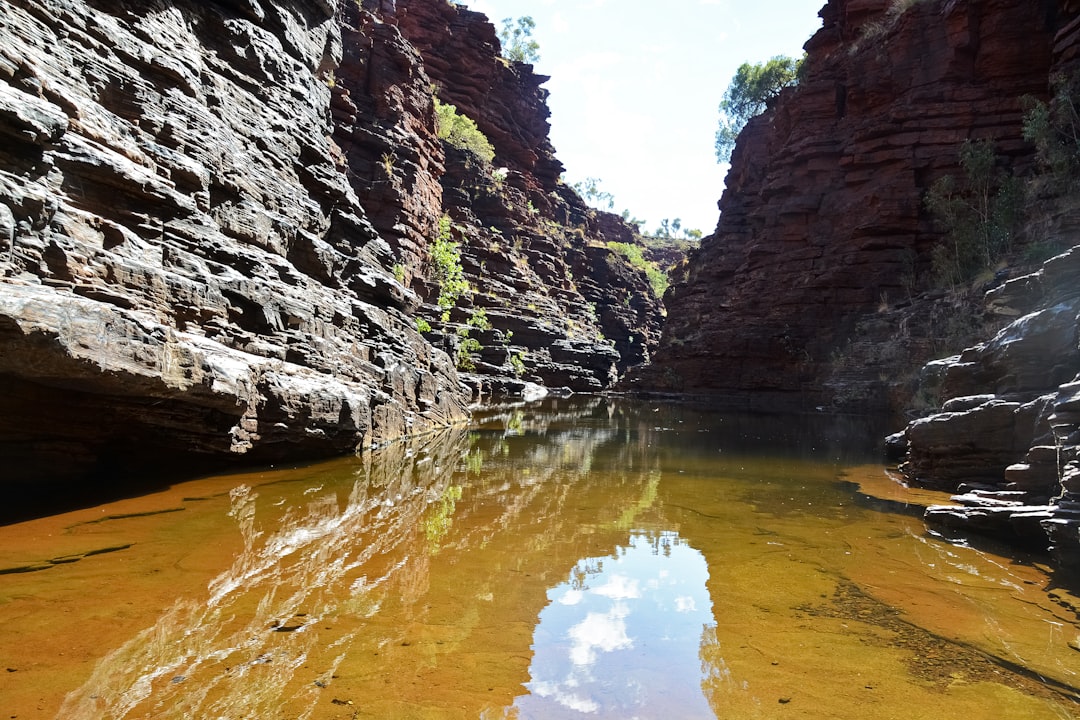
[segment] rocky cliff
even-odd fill
[[[483,17],[437,0],[391,3],[315,0],[234,0],[211,3],[17,0],[0,6],[0,446],[7,482],[43,482],[99,475],[114,480],[146,463],[189,469],[201,458],[257,462],[338,453],[463,419],[476,388],[521,390],[519,377],[578,389],[607,387],[621,368],[646,356],[661,313],[639,274],[610,260],[597,216],[557,182],[559,169],[549,145],[541,77],[499,60],[494,30]],[[416,318],[436,315],[429,249],[444,213],[455,219],[472,288],[443,333],[420,334]],[[507,172],[503,189],[493,192],[492,174],[437,139],[431,89],[434,82],[488,133]],[[473,366],[507,382],[461,381],[452,356],[470,306],[490,308],[491,335]]]
[[[1034,147],[1021,135],[1024,109],[1030,98],[1046,99],[1056,78],[1075,76],[1080,48],[1080,4],[1027,0],[889,2],[885,0],[830,0],[822,10],[823,27],[806,45],[805,75],[744,128],[734,151],[717,230],[691,259],[688,278],[670,291],[667,302],[671,314],[652,365],[634,373],[630,387],[715,394],[723,401],[757,406],[922,409],[925,414],[889,440],[910,482],[958,492],[955,506],[931,508],[927,520],[941,529],[982,532],[1042,549],[1052,546],[1061,565],[1080,566],[1080,399],[1080,306],[1078,248],[1026,270],[1016,253],[994,278],[957,290],[935,289],[931,271],[934,248],[944,240],[924,201],[936,179],[963,176],[959,148],[967,140],[992,142],[1000,171],[1025,180],[1040,171]],[[1033,185],[1018,242],[1068,248],[1078,244],[1076,203],[1065,182],[1055,190]],[[917,369],[923,362],[966,346],[968,350]]]
[[[631,367],[648,361],[658,342],[664,310],[643,272],[631,266],[606,243],[633,241],[633,232],[618,216],[590,209],[560,180],[562,169],[549,140],[546,77],[536,75],[528,64],[508,62],[499,55],[499,42],[488,18],[457,5],[421,0],[398,0],[396,17],[402,33],[420,52],[438,97],[475,122],[494,147],[495,159],[487,164],[468,152],[447,147],[446,169],[442,178],[444,211],[453,222],[455,240],[460,243],[464,274],[470,288],[445,323],[432,305],[425,312],[439,344],[460,359],[470,382],[480,397],[507,391],[518,392],[523,382],[576,391],[606,390]],[[462,350],[462,334],[467,332],[482,348],[469,354]],[[467,325],[479,310],[492,327]],[[433,288],[419,290],[431,300]]]
[[[925,192],[938,177],[959,174],[959,148],[967,139],[992,141],[1003,165],[1020,172],[1031,163],[1032,148],[1021,140],[1022,96],[1045,97],[1055,62],[1055,36],[1076,14],[1063,3],[1023,0],[891,2],[887,0],[830,0],[820,12],[824,26],[806,43],[805,76],[749,124],[739,137],[721,201],[719,226],[694,257],[687,282],[673,288],[667,301],[671,316],[652,366],[636,376],[636,387],[723,395],[728,401],[808,408],[853,399],[861,407],[887,404],[886,381],[895,377],[899,359],[931,358],[950,330],[931,313],[890,315],[886,311],[913,302],[929,285],[931,250],[941,237],[922,203]]]
[[[1018,317],[990,340],[926,367],[923,381],[934,388],[942,402],[938,410],[914,421],[889,440],[905,459],[900,466],[911,482],[954,492],[956,505],[929,507],[927,521],[948,530],[973,531],[1044,549],[1051,547],[1061,565],[1080,570],[1080,282],[1080,245],[1049,261],[1036,273],[1012,280],[988,294],[991,311]]]

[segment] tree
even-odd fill
[[[624,209],[621,214],[623,221],[634,228],[640,235],[641,231],[641,227],[646,221],[638,218],[632,215],[629,209]]]
[[[940,178],[929,188],[925,200],[926,207],[945,230],[944,239],[932,249],[932,266],[939,282],[955,287],[972,279],[981,271],[992,268],[999,258],[1011,250],[1012,237],[1022,213],[1022,189],[1019,180],[999,169],[993,143],[988,140],[972,141],[967,139],[960,148],[960,164],[965,176],[959,181],[950,175]]]
[[[515,19],[507,18],[502,21],[502,29],[498,32],[503,57],[510,61],[523,63],[536,64],[539,60],[539,45],[532,37],[532,32],[535,28],[535,22],[529,15]]]
[[[575,184],[571,187],[587,202],[595,207],[605,208],[610,211],[614,208],[614,199],[612,194],[601,190],[599,185],[600,179],[591,177]]]
[[[725,92],[720,105],[721,118],[715,141],[715,148],[718,162],[729,162],[738,134],[751,118],[762,113],[771,101],[785,88],[797,83],[804,59],[795,59],[784,56],[776,56],[765,63],[751,64],[745,63],[740,66]]]

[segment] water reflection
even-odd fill
[[[554,718],[584,713],[601,718],[653,717],[708,718],[714,717],[700,689],[701,673],[698,651],[703,632],[714,626],[706,583],[709,572],[703,557],[674,532],[649,533],[637,532],[611,556],[581,559],[565,581],[546,593],[550,604],[541,612],[533,643],[534,656],[530,669],[529,694],[518,698],[514,705],[521,718]]]
[[[931,716],[1057,718],[1075,716],[1077,611],[1036,566],[938,542],[917,519],[858,503],[859,474],[882,473],[880,465],[860,469],[876,436],[863,424],[814,418],[743,417],[591,397],[492,411],[468,430],[455,429],[391,447],[359,459],[190,484],[154,505],[174,511],[150,516],[107,507],[94,522],[60,522],[57,537],[0,527],[0,564],[23,542],[19,562],[82,556],[40,572],[0,573],[0,655],[16,672],[0,674],[5,710],[20,717],[100,718],[281,717],[295,718],[706,717],[770,718],[784,715],[842,718]],[[84,553],[100,547],[121,548],[105,555]]]
[[[351,484],[308,481],[303,488],[291,483],[263,486],[258,492],[243,484],[230,492],[232,516],[243,539],[243,549],[225,571],[210,580],[205,597],[179,599],[155,623],[100,661],[86,685],[66,697],[57,717],[92,720],[147,715],[151,717],[272,717],[284,707],[296,708],[297,718],[311,717],[323,688],[327,687],[357,636],[356,625],[338,626],[344,617],[365,618],[377,614],[388,596],[417,598],[423,595],[425,554],[417,551],[422,539],[432,544],[447,521],[425,519],[425,513],[451,490],[450,479],[467,442],[464,430],[458,430],[388,447],[375,461],[369,455],[352,468]]]

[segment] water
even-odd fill
[[[979,550],[930,536],[918,516],[918,504],[944,498],[897,487],[867,444],[881,433],[861,419],[717,415],[684,407],[584,398],[492,413],[473,425],[394,445],[362,458],[193,481],[160,493],[0,528],[0,713],[17,718],[732,718],[1077,718],[1080,644],[1076,597],[1033,559]]]

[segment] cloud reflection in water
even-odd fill
[[[704,557],[673,532],[651,533],[632,533],[627,546],[617,548],[613,557],[581,559],[570,574],[567,581],[548,591],[549,604],[541,613],[534,637],[529,693],[518,698],[514,706],[520,717],[629,717],[640,716],[715,717],[700,689],[702,677],[699,653],[703,630],[713,626],[712,604],[706,588],[708,569]]]

